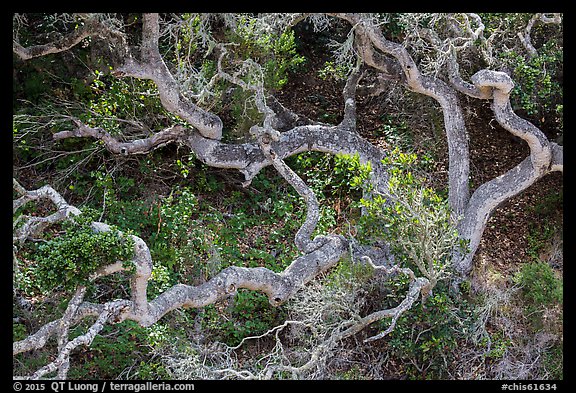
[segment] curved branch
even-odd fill
[[[370,325],[385,318],[392,318],[391,322],[387,329],[376,335],[368,338],[364,340],[365,343],[377,340],[382,338],[389,334],[394,328],[399,317],[405,312],[410,309],[419,296],[429,290],[430,282],[424,277],[416,277],[410,269],[397,267],[387,268],[383,266],[373,264],[369,257],[365,257],[361,258],[375,269],[384,270],[385,274],[398,273],[407,274],[410,278],[410,285],[405,297],[398,305],[392,308],[377,311],[356,320],[352,320],[340,326],[350,326],[343,330],[338,329],[314,348],[308,361],[302,365],[297,367],[290,365],[274,365],[269,368],[266,373],[266,379],[271,378],[275,372],[290,372],[297,375],[310,370],[320,362],[327,351],[339,342],[356,334]],[[247,377],[254,377],[250,372]]]
[[[492,106],[496,119],[500,125],[514,135],[526,141],[530,149],[533,166],[535,171],[541,174],[547,171],[550,164],[551,156],[550,144],[547,138],[538,128],[528,121],[523,119],[516,115],[512,109],[510,102],[510,93],[515,84],[506,73],[487,70],[481,70],[471,77],[472,82],[480,89],[493,88],[493,99]]]
[[[270,160],[275,168],[282,176],[298,193],[304,200],[307,206],[307,212],[305,221],[297,232],[295,238],[295,243],[298,249],[303,252],[309,253],[318,248],[321,238],[310,240],[315,229],[319,221],[320,215],[319,203],[314,193],[300,177],[281,159],[277,155],[271,148],[270,143],[273,139],[278,139],[278,132],[272,133],[268,130],[257,127],[252,127],[261,131],[255,131],[260,133],[259,142],[264,155]]]
[[[559,145],[555,142],[551,142],[552,155],[550,171],[556,171],[563,172],[563,146]]]
[[[30,378],[35,379],[58,370],[58,378],[65,378],[68,368],[68,361],[71,351],[80,345],[89,345],[106,323],[116,323],[126,320],[136,321],[142,326],[149,326],[155,323],[167,313],[179,307],[203,307],[234,294],[238,289],[243,288],[260,291],[268,295],[271,304],[276,306],[285,301],[304,285],[318,275],[335,265],[348,250],[348,243],[342,236],[322,237],[323,243],[315,249],[296,259],[280,274],[265,268],[228,267],[205,283],[195,287],[182,284],[175,285],[150,302],[147,298],[147,288],[152,270],[152,260],[149,249],[145,242],[137,236],[131,235],[134,241],[134,256],[132,260],[135,270],[130,280],[131,292],[131,300],[116,300],[101,305],[82,301],[86,289],[80,286],[61,319],[46,324],[35,333],[23,340],[13,343],[13,355],[44,347],[48,339],[54,335],[58,336],[58,354],[55,360],[35,372]],[[35,199],[49,195],[61,205],[69,206],[59,194],[50,187],[41,188],[42,192],[28,192],[14,180],[14,187],[22,196],[18,199],[20,207],[25,203],[22,198]],[[68,328],[88,316],[97,316],[97,320],[86,333],[68,342]],[[106,275],[127,269],[121,262],[99,268],[89,279],[94,280]],[[92,222],[92,229],[96,232],[110,231],[112,227],[100,222]]]
[[[65,373],[62,374],[60,371],[62,367],[66,367],[66,372],[71,351],[81,345],[89,346],[92,342],[97,334],[102,330],[107,322],[121,312],[126,306],[127,301],[117,300],[106,304],[103,311],[98,317],[95,323],[89,328],[87,332],[66,343],[61,349],[55,360],[41,368],[28,378],[34,380],[39,379],[50,372],[59,371],[58,377],[65,378]]]
[[[531,33],[532,29],[537,22],[540,22],[546,24],[560,24],[562,21],[561,15],[558,13],[554,13],[549,16],[546,14],[540,13],[536,13],[530,20],[525,28],[523,33],[518,31],[517,35],[527,52],[529,57],[535,57],[539,54],[536,49],[533,45],[531,39]]]
[[[481,70],[470,78],[478,90],[491,90],[493,99],[492,106],[496,119],[500,125],[514,135],[526,141],[530,149],[530,155],[519,164],[504,174],[479,186],[472,196],[462,220],[458,226],[459,234],[465,239],[469,240],[468,252],[463,255],[460,251],[456,253],[453,262],[455,268],[463,275],[468,274],[472,267],[472,258],[479,244],[488,219],[494,211],[501,203],[523,191],[544,175],[553,171],[563,171],[563,148],[557,144],[549,142],[544,133],[531,123],[521,118],[514,113],[511,107],[509,97],[513,84],[511,79],[506,73],[487,70]]]
[[[169,143],[178,142],[182,142],[186,135],[186,129],[178,125],[165,129],[156,133],[152,136],[148,138],[140,139],[129,142],[120,142],[106,131],[101,128],[91,128],[77,120],[73,120],[77,127],[74,130],[58,132],[53,135],[53,140],[60,140],[72,137],[90,137],[102,141],[107,149],[112,153],[124,155],[141,154],[145,154]]]
[[[459,65],[457,61],[456,52],[455,48],[451,48],[446,64],[448,77],[450,83],[452,87],[461,93],[474,98],[481,99],[492,99],[492,89],[486,86],[477,86],[466,81],[461,76],[459,70]]]
[[[143,22],[141,60],[137,60],[132,57],[127,58],[122,66],[118,67],[113,73],[116,76],[130,76],[135,78],[152,80],[157,86],[161,102],[165,109],[185,120],[197,129],[204,137],[217,140],[221,139],[223,124],[219,117],[202,109],[191,102],[181,93],[177,82],[160,55],[158,47],[159,31],[159,14],[143,14]]]
[[[36,190],[27,191],[13,178],[13,188],[22,196],[13,201],[13,213],[26,204],[31,201],[41,199],[49,199],[56,206],[57,211],[46,217],[31,217],[25,216],[25,221],[23,225],[15,231],[15,236],[13,236],[13,241],[24,242],[26,239],[37,236],[46,226],[62,221],[70,217],[80,214],[80,210],[66,202],[63,197],[50,186],[46,185]]]
[[[334,266],[347,251],[347,242],[341,236],[326,236],[327,241],[319,248],[294,260],[282,273],[276,273],[264,267],[250,268],[232,266],[225,269],[205,283],[195,287],[179,284],[169,289],[152,301],[149,306],[150,312],[146,323],[153,323],[172,310],[182,307],[200,308],[232,295],[240,288],[244,288],[263,292],[268,296],[270,303],[275,306],[282,304],[300,288],[319,274]]]
[[[119,33],[111,30],[110,28],[99,21],[95,15],[91,14],[84,18],[84,24],[80,26],[68,34],[57,40],[41,45],[35,45],[28,47],[23,47],[18,41],[16,37],[13,37],[13,51],[20,59],[25,60],[50,54],[59,53],[68,50],[77,45],[83,40],[88,37],[94,36],[98,36],[103,38],[113,33],[119,36]]]
[[[213,167],[232,169],[237,169],[243,173],[248,184],[264,167],[271,165],[271,161],[265,156],[257,143],[229,144],[206,138],[193,130],[177,126],[161,131],[151,137],[130,142],[120,142],[101,128],[92,128],[80,124],[75,130],[56,133],[53,137],[58,140],[70,137],[89,137],[102,141],[107,149],[114,154],[140,154],[148,152],[164,144],[172,142],[182,143],[189,147],[202,162]],[[387,190],[387,173],[381,162],[386,153],[378,148],[344,125],[332,126],[320,124],[310,125],[298,126],[280,134],[278,140],[271,141],[271,147],[279,158],[283,160],[293,155],[308,151],[315,151],[334,154],[344,154],[353,155],[358,153],[362,164],[370,162],[373,171],[372,178],[377,190]]]
[[[363,35],[362,54],[364,61],[375,68],[382,70],[381,66],[375,61],[377,54],[376,49],[395,58],[402,71],[406,86],[413,91],[432,97],[439,103],[442,108],[448,144],[449,162],[449,204],[456,218],[463,213],[469,198],[469,156],[468,139],[462,111],[456,94],[446,83],[439,79],[422,75],[418,69],[414,61],[404,46],[387,40],[379,29],[361,16],[356,14],[333,14],[347,21],[354,25],[359,35]]]

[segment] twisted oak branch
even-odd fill
[[[204,163],[210,166],[219,168],[236,169],[243,173],[247,182],[251,181],[263,168],[271,165],[271,161],[266,157],[257,143],[231,144],[225,143],[204,137],[196,131],[179,126],[175,126],[161,131],[148,138],[127,142],[120,142],[106,131],[100,128],[91,128],[75,120],[77,126],[74,130],[58,132],[52,136],[56,141],[70,137],[89,137],[102,141],[107,149],[112,153],[126,155],[147,153],[167,143],[180,143],[186,146]],[[333,154],[344,154],[351,155],[358,154],[362,164],[370,163],[372,170],[372,179],[378,190],[385,190],[387,186],[387,177],[386,169],[381,162],[386,153],[363,138],[352,129],[342,125],[333,126],[318,124],[293,127],[288,131],[280,133],[278,139],[270,142],[271,149],[275,152],[278,158],[283,160],[293,155],[308,151],[315,151]]]
[[[84,124],[77,120],[73,120],[77,128],[71,130],[58,132],[53,135],[53,140],[60,140],[72,137],[90,137],[102,141],[107,149],[112,153],[124,155],[145,154],[169,143],[176,143],[182,141],[186,135],[186,129],[181,126],[174,126],[158,132],[147,138],[135,140],[128,142],[120,142],[106,131],[101,128],[92,128]]]
[[[35,333],[23,340],[13,343],[13,355],[44,347],[51,336],[58,335],[58,354],[55,360],[35,372],[29,378],[36,379],[55,371],[59,372],[57,378],[65,378],[68,368],[68,362],[71,351],[80,345],[89,345],[106,323],[116,323],[126,320],[133,320],[144,326],[152,325],[169,312],[180,307],[203,307],[234,294],[238,289],[243,288],[260,291],[268,295],[271,304],[277,306],[286,300],[310,280],[336,264],[348,249],[346,240],[339,236],[328,236],[320,247],[296,259],[280,274],[265,268],[228,267],[205,283],[196,287],[183,284],[175,285],[148,303],[147,288],[153,267],[149,249],[145,242],[137,236],[131,235],[134,240],[134,255],[132,262],[136,267],[130,281],[131,291],[131,300],[117,300],[103,304],[95,304],[82,301],[85,292],[81,287],[62,317],[43,326]],[[67,339],[69,327],[89,316],[97,316],[97,320],[86,333],[72,340]],[[124,264],[118,262],[101,268],[90,277],[92,281],[106,275],[126,270]],[[91,225],[95,232],[112,230],[106,223],[95,222]],[[37,198],[51,197],[63,204],[64,200],[58,193],[49,188],[54,192],[40,194]],[[34,196],[40,193],[26,191],[22,198]],[[25,190],[14,180],[16,190],[21,192]],[[15,205],[21,206],[25,203],[20,198]]]
[[[548,140],[541,130],[529,122],[516,115],[512,109],[510,102],[510,93],[514,85],[510,77],[502,72],[482,70],[472,76],[471,80],[474,85],[474,90],[492,98],[492,109],[499,124],[514,135],[524,140],[530,148],[530,155],[519,164],[507,172],[479,186],[471,197],[463,217],[458,226],[459,232],[462,238],[469,240],[469,251],[464,255],[456,253],[453,264],[461,274],[465,275],[472,269],[472,258],[480,243],[481,237],[487,222],[492,213],[501,203],[526,189],[544,175],[554,171],[563,171],[563,148],[555,143]]]
[[[412,270],[408,268],[401,268],[397,266],[386,267],[381,265],[375,265],[369,256],[361,256],[362,260],[373,268],[389,276],[400,273],[409,277],[410,282],[408,290],[403,300],[394,307],[373,312],[366,316],[362,317],[355,312],[349,317],[329,330],[332,332],[313,347],[308,360],[300,366],[293,366],[289,360],[278,364],[268,365],[257,375],[247,370],[238,371],[230,369],[216,370],[217,373],[227,373],[243,379],[255,379],[259,378],[272,379],[275,373],[290,372],[297,378],[302,377],[320,364],[338,343],[356,334],[373,323],[391,317],[390,325],[383,331],[364,340],[364,342],[371,342],[382,338],[389,334],[395,328],[397,321],[402,314],[411,308],[422,294],[423,298],[431,289],[431,282],[425,277],[416,277]],[[311,321],[288,321],[270,330],[257,338],[276,332],[275,339],[278,345],[282,346],[277,333],[290,324],[297,324],[314,329],[313,320]],[[244,341],[237,346],[229,349],[234,351],[240,347]]]
[[[332,15],[345,20],[355,27],[357,38],[361,48],[360,54],[366,63],[394,79],[403,82],[407,88],[413,91],[431,97],[437,101],[442,109],[448,145],[449,161],[449,202],[455,218],[463,213],[469,198],[469,159],[468,136],[461,107],[454,91],[450,86],[440,79],[421,74],[415,62],[403,45],[387,40],[379,29],[359,14],[334,14]],[[382,53],[389,56],[383,58]],[[395,61],[390,60],[391,56]]]
[[[13,36],[13,52],[22,60],[28,60],[33,58],[61,52],[68,50],[77,45],[86,38],[95,36],[103,38],[112,38],[110,37],[122,38],[122,34],[108,26],[99,20],[97,14],[91,14],[85,15],[79,14],[81,18],[84,22],[71,32],[56,40],[44,44],[34,45],[27,47],[23,47],[18,40],[16,36]]]
[[[161,55],[158,46],[158,41],[160,37],[159,14],[151,14],[143,14],[142,41],[139,60],[131,56],[127,57],[122,65],[113,72],[114,76],[130,76],[135,78],[152,80],[157,86],[161,102],[165,109],[183,119],[197,129],[200,134],[207,138],[218,140],[222,137],[223,122],[217,115],[206,111],[188,100],[181,92],[177,81],[169,69]]]
[[[13,200],[13,213],[31,201],[41,199],[50,199],[56,205],[57,211],[46,217],[28,216],[20,216],[14,225],[23,218],[25,220],[21,227],[17,228],[14,233],[13,240],[19,243],[23,243],[27,239],[39,235],[46,226],[62,221],[72,216],[80,214],[80,210],[75,207],[68,204],[61,195],[50,186],[46,185],[36,190],[27,191],[13,178],[13,189],[21,195],[18,199]]]

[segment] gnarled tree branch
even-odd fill
[[[58,378],[65,378],[68,368],[68,361],[71,351],[80,345],[88,345],[105,324],[111,322],[116,323],[125,320],[133,320],[144,326],[149,326],[155,323],[168,312],[181,307],[203,307],[214,303],[235,293],[238,289],[243,288],[260,291],[268,295],[271,304],[276,306],[285,301],[306,283],[338,262],[344,253],[348,251],[347,243],[342,236],[328,236],[320,246],[298,258],[281,273],[277,273],[265,268],[229,267],[200,286],[176,285],[149,302],[147,298],[147,288],[152,269],[152,261],[148,247],[144,241],[137,236],[131,235],[135,242],[133,263],[136,267],[131,279],[131,300],[118,300],[99,305],[81,301],[85,292],[81,287],[61,319],[47,324],[26,339],[13,343],[13,355],[44,347],[51,336],[58,335],[59,347],[56,359],[33,374],[28,378],[36,379],[58,370]],[[69,327],[86,317],[97,315],[97,320],[87,332],[73,340],[69,341],[67,337]],[[50,187],[42,188],[49,192],[27,192],[15,181],[16,190],[24,194],[21,198],[35,199],[48,197],[68,206],[60,195]],[[101,268],[91,276],[92,280],[127,269],[120,262]],[[112,230],[107,224],[95,222],[91,225],[95,232]],[[24,206],[24,202],[17,202],[18,207]]]
[[[191,102],[181,93],[177,82],[158,51],[159,27],[159,14],[143,14],[143,26],[141,56],[140,61],[131,56],[125,60],[124,64],[115,70],[114,75],[119,76],[130,76],[141,79],[150,79],[155,83],[158,89],[161,102],[165,109],[183,119],[196,128],[200,134],[207,138],[217,140],[221,139],[223,123],[219,117],[202,109]]]
[[[469,158],[468,139],[462,111],[456,95],[446,83],[439,79],[422,75],[407,50],[401,45],[387,40],[378,29],[360,15],[356,14],[336,14],[334,15],[345,20],[354,25],[360,40],[364,40],[361,53],[365,62],[381,70],[391,68],[388,63],[382,68],[382,61],[374,61],[378,57],[376,50],[393,57],[397,65],[402,70],[404,83],[411,90],[432,97],[439,103],[442,108],[448,145],[449,161],[449,202],[455,218],[463,213],[469,197],[469,188],[468,184],[469,172]]]
[[[541,131],[531,123],[521,118],[514,113],[510,104],[510,93],[513,87],[513,82],[507,74],[495,71],[482,70],[470,77],[478,91],[490,92],[492,99],[492,109],[499,124],[514,135],[526,141],[530,149],[530,155],[519,164],[504,174],[479,186],[472,196],[462,220],[458,226],[461,236],[469,241],[469,250],[467,254],[456,253],[454,267],[463,275],[468,274],[472,267],[472,258],[480,242],[481,237],[489,217],[501,203],[523,191],[544,175],[553,171],[562,170],[563,166],[562,161],[562,147],[549,141]]]
[[[112,29],[98,18],[98,14],[78,14],[81,18],[82,22],[78,27],[71,32],[56,40],[43,44],[26,47],[22,47],[15,34],[13,37],[13,51],[21,60],[28,60],[33,58],[66,51],[77,45],[86,38],[96,36],[102,38],[108,38],[113,37],[118,38],[123,36],[118,30]]]

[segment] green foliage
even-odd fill
[[[538,54],[531,58],[527,58],[522,54],[512,51],[501,52],[502,62],[513,71],[511,77],[515,80],[515,85],[511,93],[511,100],[514,108],[523,111],[537,126],[552,130],[561,135],[563,131],[563,49],[555,40],[550,40],[538,49]]]
[[[542,200],[538,201],[535,205],[528,207],[531,212],[539,217],[544,218],[548,218],[552,217],[557,216],[559,211],[561,211],[563,204],[563,189],[555,190],[551,189],[543,198]]]
[[[129,262],[133,255],[134,241],[126,234],[120,235],[114,228],[107,232],[94,232],[90,225],[94,221],[96,212],[85,209],[84,213],[69,222],[63,224],[64,234],[53,238],[39,244],[30,245],[27,258],[32,259],[34,262],[24,267],[23,276],[27,278],[22,281],[24,292],[31,293],[37,291],[46,294],[58,288],[67,291],[72,291],[79,285],[88,285],[91,274],[100,267],[120,261],[126,262],[126,268],[134,268]]]
[[[241,17],[233,36],[230,37],[232,42],[237,42],[240,46],[235,52],[239,54],[243,59],[249,58],[253,59],[263,66],[264,74],[264,85],[269,88],[278,89],[284,86],[287,82],[287,76],[289,72],[297,70],[300,65],[305,62],[305,58],[297,54],[294,38],[294,32],[291,30],[286,30],[278,34],[270,31],[265,31],[259,27],[259,21],[255,18]]]
[[[110,73],[104,73],[95,69],[95,77],[89,87],[89,93],[87,88],[76,88],[72,91],[84,102],[88,101],[87,106],[88,111],[84,110],[78,114],[78,118],[91,127],[100,127],[113,134],[120,134],[126,125],[116,119],[122,119],[138,121],[147,118],[146,125],[153,129],[162,129],[172,124],[182,122],[175,116],[164,110],[160,101],[155,84],[149,80],[114,78]],[[170,121],[159,120],[162,118]],[[79,85],[74,83],[73,87]]]
[[[194,54],[200,44],[200,39],[199,34],[201,26],[201,20],[199,15],[185,13],[181,16],[184,23],[182,23],[179,29],[179,35],[175,45],[176,57],[183,59]]]
[[[464,51],[459,54],[460,62],[460,72],[465,80],[481,68],[502,69],[509,73],[515,84],[511,97],[513,109],[521,116],[527,118],[553,138],[563,133],[563,35],[562,24],[548,24],[537,21],[532,25],[530,35],[532,43],[537,52],[536,56],[531,56],[521,43],[518,34],[523,34],[534,13],[479,13],[483,26],[483,38],[475,39],[473,51]],[[400,15],[390,14],[391,18],[385,21],[379,16],[384,35],[389,35],[400,41],[405,40],[404,34],[411,35],[417,43],[420,39],[414,35],[416,26],[434,29],[442,38],[452,36],[450,25],[445,18],[437,15],[408,14]],[[426,58],[431,53],[425,46],[419,46],[413,56]],[[463,25],[473,23],[471,19],[465,20],[459,13],[449,16]],[[426,69],[426,62],[422,61],[422,67]],[[442,60],[436,57],[435,64]],[[479,56],[483,52],[490,56]],[[409,45],[411,40],[405,41]]]
[[[406,33],[406,26],[400,17],[401,14],[397,13],[388,13],[384,14],[374,14],[380,23],[381,28],[383,33],[386,38],[398,42],[402,42]]]
[[[298,70],[305,61],[305,58],[297,53],[293,30],[286,30],[281,33],[263,29],[257,18],[243,16],[238,19],[238,24],[234,31],[226,31],[229,42],[237,44],[231,48],[230,55],[232,64],[249,59],[254,60],[261,68],[250,67],[239,77],[249,84],[257,85],[262,84],[267,91],[281,89],[288,81],[289,74]],[[251,126],[262,120],[262,115],[257,109],[252,98],[253,92],[235,88],[230,98],[229,109],[236,124],[233,128],[235,134],[244,135]],[[227,86],[219,86],[223,91]]]
[[[326,61],[324,65],[318,72],[319,77],[324,80],[328,80],[329,78],[333,78],[337,80],[346,80],[347,77],[350,71],[349,67],[345,64],[337,63],[334,61]]]
[[[28,333],[25,325],[21,323],[13,323],[13,330],[12,328],[13,334],[13,342],[19,341],[25,339],[28,335]]]
[[[204,313],[203,325],[216,339],[230,346],[238,345],[243,338],[262,334],[273,327],[281,323],[285,318],[285,311],[281,308],[272,307],[264,294],[248,290],[239,290],[235,298],[231,300],[230,305],[222,312],[217,312],[217,306],[213,305],[206,307]]]
[[[514,278],[517,283],[522,286],[522,294],[532,310],[548,306],[557,303],[562,303],[563,299],[563,285],[562,280],[556,277],[552,268],[545,262],[538,261],[528,263],[524,265]]]
[[[563,380],[563,346],[560,342],[547,350],[543,355],[543,366],[545,370],[549,373],[551,380]]]
[[[411,130],[405,121],[396,119],[392,116],[388,114],[380,115],[380,126],[371,133],[376,137],[385,137],[385,141],[390,145],[405,151],[409,150],[413,146],[414,140]]]
[[[333,171],[334,177],[331,182],[332,189],[337,189],[348,188],[352,191],[360,191],[369,188],[369,183],[371,170],[372,170],[370,162],[364,164],[360,163],[360,158],[358,153],[351,155],[338,154],[333,156],[334,162],[334,169]]]
[[[279,179],[262,174],[254,179],[252,185],[257,190],[267,189],[266,193],[257,192],[249,195],[236,191],[221,193],[223,199],[217,203],[203,196],[208,193],[212,199],[221,188],[203,166],[199,169],[188,163],[189,176],[199,180],[191,186],[174,186],[167,197],[156,196],[144,198],[133,198],[134,193],[144,192],[134,185],[134,179],[118,176],[114,179],[103,173],[93,173],[97,183],[92,194],[106,193],[105,219],[122,230],[135,232],[146,241],[150,249],[154,264],[150,286],[150,294],[154,296],[179,281],[190,282],[208,279],[227,266],[262,266],[281,272],[295,257],[298,251],[291,240],[298,228],[305,212],[298,207],[298,197],[295,192],[287,193]],[[196,195],[203,195],[202,200]]]
[[[181,159],[180,170],[188,170],[187,176],[196,179],[206,179],[206,182],[195,182],[193,186],[173,186],[170,196],[144,200],[130,196],[138,190],[133,179],[96,172],[92,173],[96,185],[93,194],[106,193],[106,219],[123,230],[131,230],[144,238],[150,248],[154,263],[149,289],[150,296],[155,296],[177,282],[196,282],[208,279],[229,265],[257,267],[263,266],[279,272],[299,254],[291,241],[305,213],[297,193],[282,182],[279,177],[265,170],[252,181],[252,188],[267,191],[248,194],[237,191],[224,193],[219,205],[196,195],[214,191],[213,179],[206,174],[204,167],[196,168],[190,160]],[[204,322],[216,339],[220,339],[232,345],[247,336],[261,334],[282,320],[282,311],[271,307],[265,295],[251,291],[241,290],[231,305],[223,312],[216,306],[206,307]],[[302,166],[330,166],[333,174],[328,182],[323,183],[324,192],[332,198],[336,195],[346,196],[347,189],[359,195],[369,175],[370,165],[361,165],[358,155],[349,156],[302,158]],[[335,226],[333,210],[325,209],[319,231]]]
[[[362,218],[359,227],[359,239],[363,242],[369,243],[382,238],[390,242],[394,254],[400,263],[407,263],[410,268],[416,267],[434,285],[437,280],[444,277],[452,250],[457,243],[457,232],[450,218],[450,211],[447,201],[443,199],[431,188],[425,186],[425,179],[413,175],[417,156],[413,153],[404,153],[396,148],[382,161],[389,168],[388,195],[377,194],[370,199],[364,199],[360,202],[368,211]]]
[[[351,258],[347,257],[343,257],[341,261],[331,270],[326,279],[326,286],[331,287],[331,286],[336,287],[344,288],[351,291],[367,284],[374,276],[374,270],[372,266],[366,264],[353,262]]]
[[[500,331],[492,332],[489,336],[483,338],[479,343],[480,347],[486,347],[487,351],[482,355],[486,358],[492,360],[499,359],[503,358],[512,346],[513,342]]]
[[[158,362],[141,361],[137,368],[136,375],[135,379],[142,380],[170,380],[171,378],[170,373],[162,363]]]
[[[302,174],[307,183],[316,194],[320,202],[332,198],[355,200],[357,201],[362,195],[364,189],[369,188],[370,173],[372,169],[370,163],[362,164],[358,153],[351,155],[342,154],[330,155],[314,152],[305,152],[288,161],[295,171]]]
[[[370,189],[370,176],[372,168],[369,162],[364,164],[360,162],[359,154],[349,155],[343,154],[331,155],[315,152],[306,152],[290,158],[286,161],[303,179],[314,192],[320,204],[320,219],[315,233],[323,233],[340,229],[342,218],[346,218],[350,222],[354,222],[360,215],[360,201],[365,189]]]
[[[549,243],[552,238],[557,231],[552,225],[545,224],[540,227],[531,227],[527,237],[528,243],[528,247],[527,252],[535,261],[539,261],[540,257],[540,253],[546,248],[549,247]]]
[[[407,312],[398,319],[395,329],[391,332],[383,344],[390,355],[390,362],[401,366],[395,370],[410,379],[443,379],[449,377],[447,366],[457,359],[459,346],[467,339],[471,327],[472,315],[472,309],[463,299],[451,297],[447,286],[442,283],[435,287],[434,293],[423,302],[417,303]],[[405,293],[404,289],[393,291],[388,297],[391,304],[397,304]],[[389,320],[380,321],[383,330],[388,327]]]
[[[291,241],[306,213],[301,198],[276,175],[265,169],[252,182],[251,187],[240,191],[223,182],[191,155],[173,157],[168,170],[176,175],[169,196],[156,195],[144,188],[142,178],[158,173],[163,159],[156,152],[137,162],[137,177],[119,165],[110,170],[87,161],[89,150],[50,160],[35,168],[53,168],[62,172],[82,162],[68,191],[75,197],[83,196],[89,205],[104,208],[105,221],[114,225],[113,231],[95,234],[88,224],[100,214],[86,209],[77,221],[57,227],[42,244],[26,245],[20,259],[23,263],[19,283],[29,296],[61,289],[68,291],[85,282],[98,267],[119,260],[130,261],[133,245],[129,236],[120,236],[116,230],[136,233],[149,245],[154,263],[149,290],[151,299],[179,281],[198,285],[228,266],[262,266],[281,272],[299,253]],[[310,152],[286,160],[313,189],[321,203],[321,217],[317,232],[337,231],[342,210],[355,225],[361,205],[368,214],[360,220],[358,239],[370,243],[382,237],[392,242],[398,261],[434,279],[446,268],[447,254],[455,240],[446,201],[417,174],[427,159],[395,149],[383,163],[390,169],[390,195],[377,195],[360,200],[369,191],[370,164],[361,164],[358,154],[333,156]],[[69,378],[116,379],[123,370],[133,370],[138,379],[168,378],[167,369],[152,359],[151,349],[170,345],[187,332],[191,319],[181,326],[181,317],[201,313],[207,340],[220,340],[236,346],[244,337],[258,335],[285,320],[285,309],[271,307],[265,294],[241,289],[234,299],[198,310],[173,313],[148,329],[129,321],[106,327],[90,348],[74,353]],[[116,119],[127,118],[157,129],[180,122],[162,109],[153,81],[114,78],[107,72],[96,71],[88,78],[72,77],[45,58],[31,61],[17,69],[23,76],[14,82],[15,94],[37,104],[50,92],[59,97],[75,97],[83,103],[84,109],[67,108],[88,125],[120,135],[127,125]],[[458,359],[458,345],[466,339],[470,313],[466,303],[449,295],[444,282],[437,284],[432,295],[401,316],[394,331],[380,344],[390,355],[390,361],[410,378],[448,378],[446,365]],[[512,68],[517,85],[513,92],[514,104],[541,121],[562,125],[562,50],[551,43],[543,46],[536,58],[530,60],[510,51],[501,60]],[[296,52],[294,32],[263,32],[255,19],[244,17],[236,33],[228,32],[230,40],[228,64],[233,68],[236,60],[252,58],[262,65],[265,88],[280,89],[286,85],[290,73],[299,69],[306,60]],[[326,285],[349,289],[368,288],[372,295],[386,293],[383,301],[363,304],[367,307],[396,306],[406,293],[408,283],[404,276],[384,288],[374,289],[372,269],[345,259],[326,275]],[[562,303],[562,283],[545,263],[535,262],[527,264],[516,277],[526,303],[535,309]],[[190,23],[182,27],[176,47],[178,67],[196,65],[201,80],[208,81],[216,72],[216,62],[196,53],[202,42],[198,35],[202,27],[200,17],[189,15]],[[230,105],[216,106],[217,112],[229,109],[238,129],[245,129],[260,119],[247,93],[235,88]],[[13,130],[16,157],[26,163],[41,156],[33,147],[37,142],[25,118],[14,119]],[[406,124],[384,115],[375,134],[407,152],[414,137]],[[511,344],[499,331],[491,335],[491,350],[484,355],[489,359],[501,359]],[[405,30],[398,18],[379,17],[386,37],[402,41]],[[552,375],[561,374],[562,347],[554,347],[544,360]],[[95,142],[72,138],[58,143],[66,150],[81,150]],[[319,76],[345,76],[346,68],[327,61]],[[549,233],[545,232],[530,235],[532,257],[536,257]],[[19,340],[30,334],[23,323],[13,323],[13,340]],[[37,109],[16,99],[14,105],[20,114],[35,114]],[[47,135],[66,128],[62,122],[52,121],[43,130]],[[221,81],[214,88],[216,98],[230,86]],[[355,379],[363,370],[353,368],[342,376]],[[54,89],[56,79],[66,75],[67,86]],[[492,32],[502,18],[496,15],[485,31]],[[470,282],[462,283],[462,290],[471,293]],[[542,206],[542,217],[553,208]],[[436,252],[426,245],[441,245]],[[39,361],[46,363],[48,356],[42,355]],[[193,93],[198,93],[194,86],[186,86]],[[32,72],[35,66],[47,72]],[[559,201],[551,197],[551,207]],[[80,326],[72,334],[82,334]],[[380,327],[389,327],[386,319]]]
[[[93,341],[90,347],[72,356],[68,379],[118,379],[121,372],[128,368],[139,364],[141,360],[146,358],[149,349],[147,345],[149,329],[141,327],[134,321],[125,321],[116,325],[106,325],[101,332]],[[84,326],[78,326],[71,331],[71,338],[84,333]]]

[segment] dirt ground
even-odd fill
[[[518,270],[519,266],[532,260],[529,254],[535,231],[548,227],[563,228],[563,208],[561,195],[563,190],[563,173],[556,172],[545,176],[526,190],[499,206],[488,223],[475,258],[481,270],[494,269],[506,277]],[[395,145],[385,137],[375,137],[373,132],[381,126],[383,113],[407,120],[412,129],[417,153],[433,148],[437,160],[435,170],[432,175],[434,184],[439,188],[447,184],[447,152],[439,108],[430,98],[411,95],[397,101],[398,91],[388,91],[376,97],[357,97],[358,131],[373,143],[385,149],[391,148]],[[470,106],[463,100],[462,105],[466,120],[470,144],[471,170],[471,192],[480,185],[508,171],[528,156],[529,148],[525,142],[515,137],[499,126],[487,102],[470,101]],[[343,108],[342,92],[343,82],[329,78],[324,80],[319,77],[318,70],[325,60],[320,53],[312,53],[312,62],[307,64],[306,70],[290,78],[288,85],[277,94],[283,104],[294,111],[315,120],[333,123],[342,120]],[[547,261],[561,274],[562,270],[562,233],[556,231],[540,251],[540,259]]]

